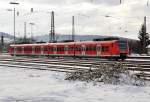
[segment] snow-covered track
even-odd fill
[[[150,56],[129,56],[128,59],[149,59],[150,61]]]
[[[16,58],[14,62],[13,58],[3,58],[5,59],[0,59],[0,66],[5,66],[21,68],[27,68],[31,69],[46,70],[54,71],[65,72],[72,72],[78,70],[89,70],[91,67],[96,66],[94,67],[98,66],[103,63],[103,64],[119,62],[117,61],[102,60],[84,59],[54,59],[36,58]],[[122,64],[128,68],[128,70],[135,71],[137,75],[139,75],[143,77],[146,77],[146,79],[150,79],[150,60],[128,60],[128,59],[124,61],[120,61]],[[139,74],[141,71],[145,73],[147,73],[146,76],[142,74]]]
[[[27,61],[20,61],[22,62],[15,60],[16,61],[11,60],[7,61],[5,60],[1,61],[3,60],[0,61],[0,66],[16,67],[19,68],[26,68],[30,69],[45,70],[55,71],[62,72],[71,72],[75,70],[89,70],[88,67],[84,67],[80,68],[79,66],[74,67],[76,66],[65,65],[53,64],[48,63],[34,62],[35,61],[31,62],[31,60],[29,61],[25,60]]]

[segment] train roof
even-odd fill
[[[42,46],[40,45],[45,46],[46,46],[50,45],[48,46],[53,45],[65,45],[78,44],[88,44],[101,43],[111,43],[116,41],[118,40],[110,40],[112,41],[108,40],[110,41],[89,41],[75,42],[70,42],[56,43],[44,43],[38,44],[40,43],[36,44],[14,44],[16,45],[13,44],[9,46],[19,46],[17,47],[22,46]]]

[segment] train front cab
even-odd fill
[[[125,59],[126,59],[128,54],[129,54],[128,41],[126,40],[119,40],[118,43],[119,47],[120,59],[124,60]]]

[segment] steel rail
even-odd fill
[[[38,59],[34,58],[28,59],[30,58],[16,58],[15,63],[13,59],[9,59],[7,58],[5,59],[0,59],[0,66],[16,67],[21,68],[37,69],[40,70],[48,70],[62,72],[70,72],[78,70],[89,70],[91,66],[98,67],[101,63],[105,64],[112,63],[118,62],[116,61],[99,60],[76,60],[72,59],[72,62],[69,58],[69,60],[65,59],[44,59],[40,58]],[[143,75],[141,74],[137,74],[141,71],[145,72],[150,72],[150,61],[138,61],[133,60],[129,61],[119,61],[129,69],[127,70],[135,71],[139,72],[135,74],[142,76],[141,77],[149,77],[144,79],[150,79],[150,74]],[[28,67],[31,66],[33,67]]]

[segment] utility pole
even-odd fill
[[[51,14],[51,28],[49,36],[49,42],[55,42],[55,30],[54,17],[54,11],[52,11]]]
[[[4,43],[4,37],[2,33],[1,40],[1,53],[3,53]]]
[[[24,22],[24,43],[26,43],[26,22]]]
[[[144,18],[144,23],[145,31],[146,33],[146,15]]]
[[[74,21],[74,16],[72,16],[72,41],[75,41],[75,34]]]
[[[122,2],[122,0],[120,0],[120,5]]]
[[[31,33],[30,31],[31,35],[31,43],[35,42],[34,41],[33,32],[33,25],[35,25],[35,23],[31,23],[33,22],[29,23],[31,27]]]
[[[145,39],[146,35],[146,29],[147,31],[146,26],[146,15],[144,18],[144,31],[143,44],[143,50],[144,54],[146,51],[145,46],[146,48],[146,37]]]
[[[16,34],[15,29],[16,29],[15,25],[16,27],[16,22],[15,24],[16,19],[15,16],[16,18],[15,12],[16,14],[16,10],[14,5],[14,46],[16,43],[16,37],[15,39]],[[16,48],[14,47],[13,53],[14,57],[14,62],[15,60],[16,52]],[[19,3],[15,2],[10,2],[10,4],[15,5],[19,5]]]
[[[72,41],[75,41],[75,33],[74,20],[74,16],[72,16]],[[75,45],[74,43],[74,48],[73,49],[74,53],[73,58],[75,58]]]

